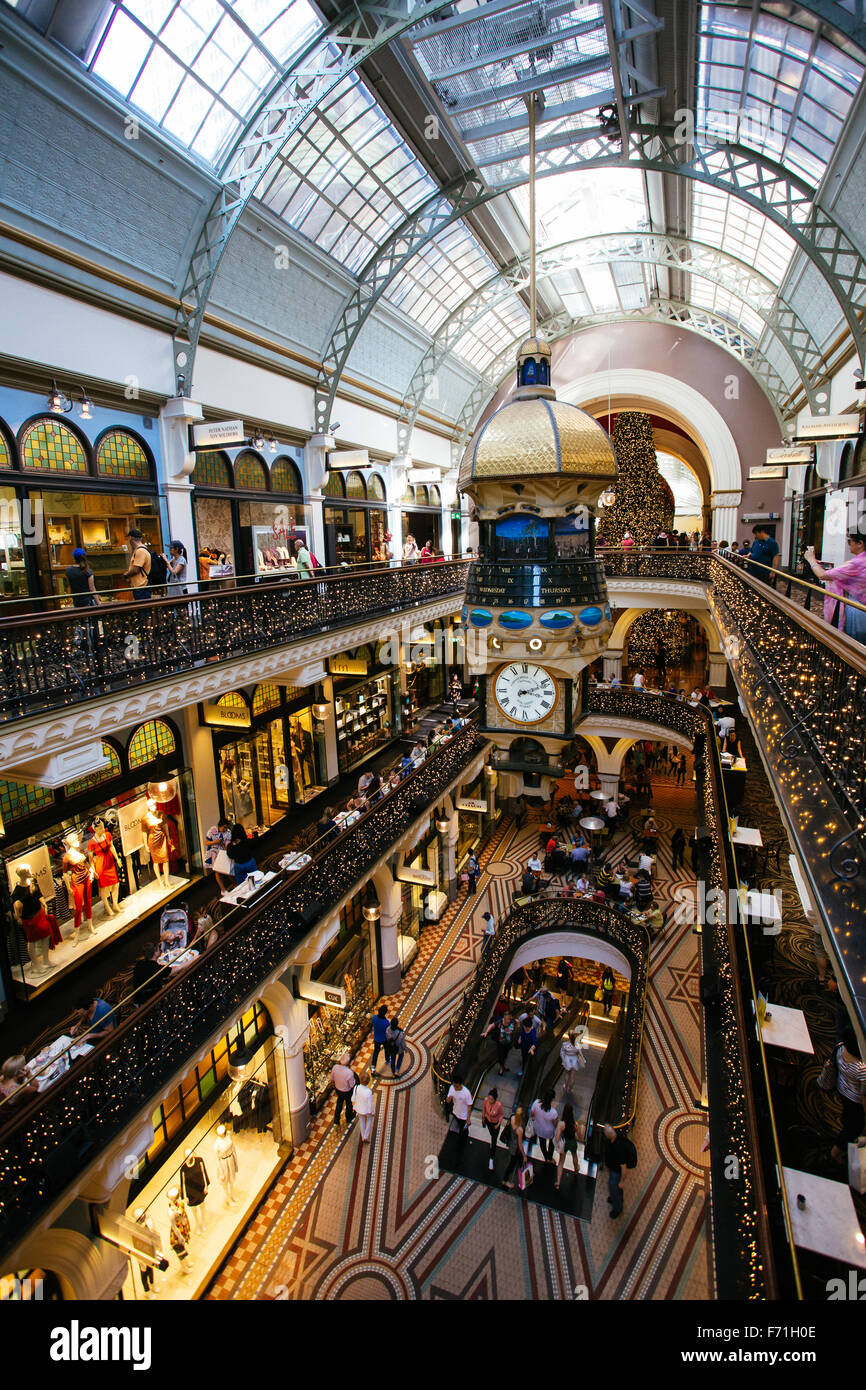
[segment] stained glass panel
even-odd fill
[[[196,463],[191,476],[192,486],[198,486],[228,488],[232,488],[232,479],[230,463],[226,454],[220,451],[208,451],[197,454]]]
[[[238,489],[262,491],[268,490],[268,472],[266,466],[259,456],[249,451],[237,455],[234,464],[234,473],[235,485]]]
[[[22,465],[25,469],[67,473],[88,473],[87,459],[82,445],[76,436],[67,426],[56,420],[43,418],[27,427],[22,437],[21,446]]]
[[[151,480],[150,463],[144,450],[137,440],[125,430],[119,429],[106,434],[100,441],[97,450],[97,470],[100,475],[128,480],[146,482]]]
[[[119,757],[115,749],[104,741],[102,745],[103,755],[109,760],[107,766],[72,781],[64,786],[65,797],[73,797],[93,787],[120,775],[122,770]]]
[[[133,770],[155,760],[158,756],[173,753],[175,749],[175,740],[170,728],[162,721],[156,720],[145,723],[136,730],[129,743],[129,768]]]
[[[275,459],[271,467],[271,491],[296,495],[301,495],[303,491],[300,473],[294,462],[286,456],[281,456]]]
[[[0,780],[0,810],[3,822],[7,824],[12,821],[22,818],[43,807],[52,805],[54,801],[54,792],[47,788],[12,781]]]

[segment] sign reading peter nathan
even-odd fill
[[[554,562],[542,565],[500,562],[495,564],[476,563],[470,570],[465,598],[468,604],[485,604],[492,607],[519,605],[523,607],[567,607],[603,601],[604,590],[599,568],[584,561],[577,565],[568,563],[558,565]]]

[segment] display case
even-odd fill
[[[154,499],[116,494],[62,494],[45,492],[41,499],[45,515],[44,542],[54,592],[62,595],[70,593],[65,573],[67,567],[73,564],[73,551],[79,547],[85,549],[97,591],[126,590],[129,582],[123,577],[129,565],[130,552],[127,532],[132,528],[140,530],[148,547],[156,553],[163,549],[160,524]],[[118,598],[131,596],[119,591]]]
[[[392,694],[393,679],[390,673],[369,680],[335,695],[334,706],[340,772],[346,772],[364,760],[393,737]]]

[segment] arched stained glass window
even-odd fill
[[[324,495],[331,497],[335,497],[344,498],[345,492],[343,478],[339,471],[331,471],[326,484],[322,490]]]
[[[196,463],[191,476],[192,486],[231,488],[232,484],[231,468],[228,457],[223,451],[205,451],[197,454]]]
[[[254,716],[279,707],[281,702],[279,686],[269,683],[265,683],[258,685],[253,695],[252,712]]]
[[[8,825],[12,821],[21,819],[46,806],[54,805],[54,792],[50,789],[12,781],[0,780],[0,810],[4,824]]]
[[[128,758],[130,771],[155,760],[159,756],[175,752],[175,739],[169,726],[159,719],[142,724],[131,737],[128,748]]]
[[[415,487],[415,505],[421,507],[425,507],[429,505],[428,493],[426,485],[419,485]]]
[[[229,691],[219,697],[217,702],[218,706],[246,711],[248,707],[244,698],[238,691]]]
[[[5,469],[11,468],[12,464],[11,453],[2,429],[0,429],[0,468]]]
[[[406,489],[401,499],[402,504],[410,507],[414,506],[415,500],[415,496],[414,489],[411,485],[407,485]]]
[[[22,464],[25,469],[61,473],[87,474],[88,470],[87,458],[81,442],[68,426],[51,418],[41,418],[26,427],[21,438],[21,450]]]
[[[151,469],[147,455],[138,440],[125,430],[115,429],[102,436],[97,447],[97,471],[102,476],[134,481],[146,482],[151,480]]]
[[[435,507],[441,507],[441,495],[439,487],[435,485],[431,485],[429,489],[429,505]]]
[[[103,755],[109,760],[107,766],[85,775],[65,785],[64,792],[67,798],[75,796],[95,786],[119,776],[122,770],[119,756],[117,752],[110,744],[102,742]]]
[[[299,470],[293,461],[284,455],[275,459],[271,467],[271,491],[296,495],[301,495],[303,491],[302,482]]]
[[[386,492],[384,483],[379,474],[370,474],[367,485],[367,491],[369,500],[386,501]]]
[[[263,460],[256,454],[251,451],[245,451],[237,456],[234,463],[234,474],[235,486],[239,489],[262,491],[268,490],[268,470]]]
[[[366,488],[364,478],[362,474],[355,470],[351,470],[346,477],[346,497],[354,499],[366,499]]]

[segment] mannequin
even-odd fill
[[[63,878],[69,898],[74,904],[75,944],[90,935],[94,934],[92,918],[91,885],[91,867],[81,849],[78,831],[71,831],[64,841],[66,851],[62,860]]]
[[[13,910],[16,918],[25,933],[34,976],[43,976],[51,971],[49,953],[54,944],[59,944],[54,938],[47,912],[46,904],[38,884],[29,865],[22,865],[16,871],[16,887],[12,894]]]
[[[152,1219],[145,1209],[139,1208],[134,1211],[134,1220],[146,1229],[154,1239],[156,1252],[161,1250],[161,1243]],[[139,1266],[139,1271],[145,1298],[152,1298],[155,1273],[153,1266],[142,1262]]]
[[[142,819],[147,835],[147,847],[151,857],[157,882],[168,888],[170,882],[169,863],[169,843],[162,819],[157,810],[155,801],[148,800],[148,811]]]
[[[203,1232],[205,1225],[205,1203],[209,1186],[209,1179],[203,1159],[195,1155],[191,1149],[186,1149],[184,1162],[180,1171],[181,1192],[193,1214],[197,1232]]]
[[[172,1187],[167,1193],[170,1221],[170,1244],[178,1260],[183,1275],[189,1275],[193,1263],[189,1260],[187,1247],[190,1237],[190,1224],[184,1203],[176,1187]]]
[[[94,822],[92,836],[87,846],[91,868],[97,882],[99,894],[107,916],[120,915],[119,903],[120,887],[118,872],[120,860],[113,842],[112,836],[101,819],[97,818]]]
[[[224,1190],[226,1205],[233,1205],[235,1200],[234,1184],[238,1171],[237,1154],[232,1136],[227,1131],[225,1125],[217,1126],[215,1146],[219,1176]]]

